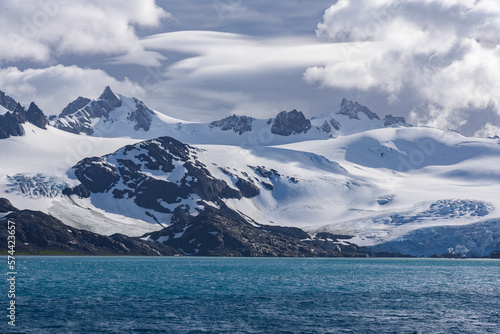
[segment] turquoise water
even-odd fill
[[[8,324],[6,315],[0,326],[0,332],[11,333],[275,333],[500,333],[500,261],[487,260],[379,259],[192,258],[111,257],[18,257],[18,273],[16,285],[17,325],[14,331]],[[7,307],[7,284],[2,284],[3,306]],[[7,258],[1,257],[5,268],[7,273]]]

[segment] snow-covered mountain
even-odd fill
[[[422,256],[448,253],[463,256],[486,256],[500,249],[500,169],[500,140],[465,137],[455,132],[407,125],[402,117],[388,115],[382,118],[358,103],[344,99],[338,109],[310,119],[297,110],[285,111],[268,120],[235,115],[209,123],[191,123],[173,119],[149,108],[139,100],[114,94],[108,86],[98,100],[79,98],[70,104],[44,129],[27,121],[19,123],[22,135],[0,140],[0,196],[9,199],[17,208],[38,210],[57,218],[71,227],[106,235],[120,233],[165,245],[186,254],[279,255],[311,255],[358,254],[363,251],[370,253],[395,253]]]
[[[162,113],[149,108],[142,102],[135,98],[130,98],[113,93],[107,86],[100,97],[96,100],[80,97],[67,105],[58,117],[52,118],[50,124],[58,129],[77,134],[86,134],[90,136],[111,138],[126,137],[137,139],[150,139],[163,136],[171,136],[188,144],[216,144],[246,146],[265,146],[291,143],[299,141],[325,139],[341,135],[345,135],[378,128],[406,125],[404,118],[388,115],[382,120],[366,107],[354,102],[344,99],[341,103],[340,109],[325,114],[319,117],[307,119],[301,111],[294,110],[280,112],[275,117],[268,119],[256,119],[251,117],[234,115],[208,123],[198,123],[188,122],[169,117]]]

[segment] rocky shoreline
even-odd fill
[[[151,234],[147,238],[131,237],[120,234],[105,236],[71,227],[56,218],[39,211],[18,210],[7,199],[0,199],[0,213],[4,215],[0,220],[0,240],[7,240],[9,220],[16,225],[16,255],[76,255],[115,256],[215,256],[238,257],[375,257],[407,258],[412,256],[402,254],[382,253],[372,253],[370,249],[359,247],[344,240],[349,236],[338,236],[320,233],[313,238],[301,229],[287,227],[255,225],[244,222],[232,211],[226,216],[216,213],[207,213],[193,219],[181,220],[162,230]],[[7,254],[7,242],[0,242],[0,254]],[[489,258],[500,259],[500,251],[495,251]],[[432,256],[434,258],[456,258],[444,254]]]

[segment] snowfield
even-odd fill
[[[123,105],[109,113],[115,121],[97,120],[94,125],[95,133],[104,137],[71,134],[49,126],[47,131],[24,123],[24,136],[0,140],[0,193],[20,209],[40,210],[61,219],[68,225],[102,234],[122,233],[132,236],[140,236],[168,225],[171,214],[157,214],[154,220],[129,199],[112,199],[104,193],[84,199],[62,195],[62,190],[79,184],[70,170],[82,158],[110,154],[127,145],[161,136],[170,136],[201,149],[197,156],[214,178],[222,180],[235,190],[238,178],[248,180],[258,188],[260,193],[256,197],[224,200],[229,207],[262,224],[300,227],[312,235],[321,232],[353,236],[348,241],[363,246],[375,246],[373,250],[424,256],[449,252],[464,255],[485,256],[498,248],[500,216],[500,140],[464,137],[456,132],[422,127],[413,127],[403,124],[385,128],[384,121],[359,114],[359,120],[332,112],[311,120],[312,128],[306,133],[281,136],[271,133],[268,121],[232,118],[219,127],[207,124],[183,122],[154,111],[150,131],[131,131],[128,116],[136,101],[119,95]],[[179,162],[170,174],[143,168],[142,173],[149,178],[177,183],[188,173]],[[186,200],[194,216],[200,203],[199,197]],[[327,122],[331,130],[327,133],[321,129]],[[235,126],[236,131],[222,129],[226,126]],[[167,203],[158,203],[173,210]]]

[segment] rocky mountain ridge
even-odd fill
[[[98,99],[92,100],[80,97],[67,105],[58,117],[51,117],[51,125],[59,129],[73,133],[107,137],[120,136],[127,136],[140,139],[150,139],[165,135],[169,135],[184,142],[195,144],[205,143],[222,144],[231,144],[235,141],[250,142],[263,141],[255,138],[262,137],[270,138],[269,144],[287,143],[299,140],[326,139],[334,135],[345,134],[375,128],[395,126],[406,126],[404,118],[388,115],[383,121],[372,111],[356,102],[343,99],[339,111],[318,123],[317,118],[308,119],[301,110],[280,111],[275,117],[266,120],[245,116],[233,115],[208,123],[192,123],[171,119],[160,113],[149,108],[142,102],[135,98],[127,98],[114,93],[107,87]],[[352,126],[350,122],[354,124],[356,129],[351,131]],[[361,119],[360,115],[366,116],[367,120]]]
[[[27,110],[12,98],[8,96],[2,91],[0,91],[0,105],[7,110],[4,114],[0,114],[0,139],[8,138],[11,136],[23,136],[22,128],[19,126],[26,122],[33,124],[42,129],[46,129],[48,122],[46,117],[34,102],[31,103]]]

